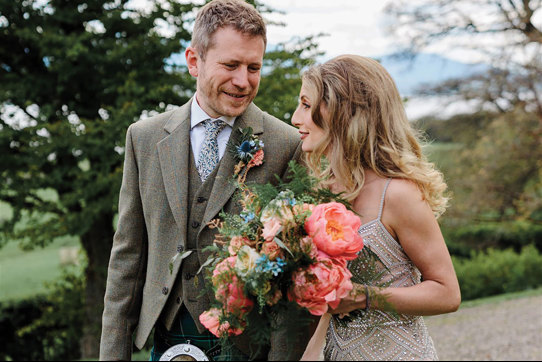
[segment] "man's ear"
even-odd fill
[[[189,72],[193,77],[198,77],[198,64],[199,54],[196,49],[190,46],[186,48],[185,54],[186,60]]]

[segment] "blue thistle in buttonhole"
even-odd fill
[[[236,134],[228,144],[227,148],[237,162],[238,162],[234,170],[234,176],[237,176],[240,183],[244,182],[244,178],[245,178],[249,169],[255,166],[259,166],[263,161],[263,150],[264,144],[258,137],[253,134],[253,129],[249,127],[247,128],[239,129],[239,134]],[[245,170],[242,174],[243,167]]]

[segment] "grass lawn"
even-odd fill
[[[428,158],[432,162],[436,165],[438,169],[445,173],[449,170],[456,166],[456,157],[458,152],[462,150],[463,145],[458,143],[440,143],[437,142],[426,145],[424,148],[424,153]]]
[[[541,288],[533,289],[517,292],[503,294],[481,298],[473,300],[466,301],[461,303],[460,308],[466,308],[473,307],[486,304],[498,303],[509,300],[529,297],[542,295],[542,286]]]
[[[26,298],[47,291],[44,282],[52,282],[60,276],[61,267],[59,251],[61,247],[68,246],[79,246],[78,238],[70,237],[57,238],[52,244],[44,248],[38,248],[32,251],[25,252],[18,247],[17,243],[9,243],[0,250],[0,301],[13,300]]]

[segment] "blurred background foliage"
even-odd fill
[[[137,120],[184,104],[194,92],[195,84],[180,60],[190,39],[190,31],[197,5],[170,0],[154,1],[154,7],[144,11],[131,8],[128,1],[80,0],[0,0],[0,150],[5,156],[0,159],[0,260],[1,264],[0,331],[6,339],[0,351],[0,359],[61,360],[97,358],[106,274],[114,229],[122,170],[124,139],[126,128]],[[421,88],[416,96],[440,96],[477,102],[477,111],[445,118],[434,116],[413,121],[427,139],[426,154],[443,171],[452,196],[452,205],[440,222],[458,274],[464,300],[542,286],[542,100],[541,31],[531,21],[541,1],[509,1],[419,0],[392,2],[386,11],[394,19],[392,32],[406,44],[401,56],[408,56],[445,39],[458,38],[454,45],[478,49],[492,61],[487,72],[447,81],[434,87]],[[267,51],[259,93],[254,103],[288,123],[297,104],[301,71],[324,55],[317,45],[320,34],[275,45]],[[500,34],[506,46],[491,47],[474,39],[489,32]],[[250,1],[265,14],[276,11],[256,1]],[[471,18],[468,14],[493,14],[492,23],[484,23],[486,16]],[[465,12],[465,5],[476,7],[477,12]]]

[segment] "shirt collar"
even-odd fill
[[[196,95],[195,93],[191,106],[191,129],[192,129],[202,122],[212,117],[209,116],[198,104]],[[221,116],[217,118],[223,121],[231,127],[233,127],[236,117]]]

